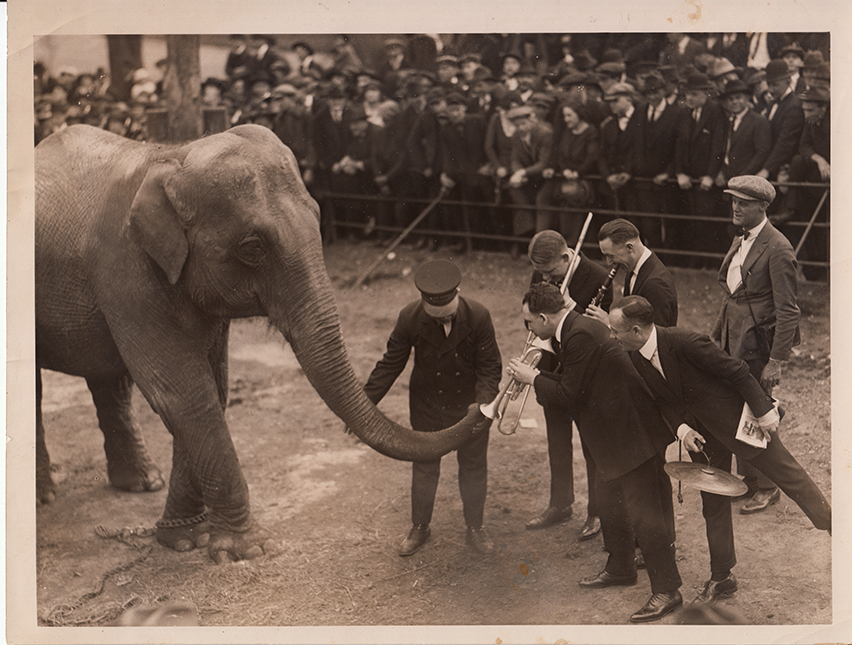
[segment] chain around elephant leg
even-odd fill
[[[190,518],[161,519],[155,524],[157,541],[162,545],[180,552],[183,552],[206,546],[210,539],[211,526],[207,519],[208,515],[206,511],[198,515]]]

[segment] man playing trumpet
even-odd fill
[[[509,362],[508,373],[519,382],[534,386],[539,401],[569,410],[597,467],[596,489],[605,547],[609,554],[605,568],[599,573],[581,580],[580,586],[586,588],[634,585],[637,579],[633,545],[638,542],[646,563],[653,593],[647,603],[629,618],[632,623],[658,620],[682,604],[681,582],[674,556],[674,524],[671,482],[664,472],[664,450],[674,439],[658,409],[650,392],[627,355],[611,337],[607,326],[568,308],[560,290],[552,284],[540,283],[532,286],[523,299],[523,317],[528,328],[542,340],[554,339],[560,366],[557,373],[542,372],[516,358]]]
[[[541,514],[526,523],[526,529],[542,529],[571,519],[574,499],[572,425],[571,413],[566,410],[542,404],[545,418],[551,479],[549,505]],[[530,285],[542,282],[549,282],[560,286],[565,279],[575,254],[561,234],[552,230],[544,230],[535,235],[530,242],[528,256],[534,270]],[[607,279],[607,271],[598,264],[589,260],[581,254],[567,288],[567,294],[576,302],[574,310],[583,313],[593,300]],[[588,488],[588,498],[586,519],[580,533],[580,540],[587,540],[600,533],[600,522],[594,488],[595,474],[595,465],[584,443],[583,452],[586,464]],[[545,353],[539,366],[544,371],[556,372],[557,360],[554,354]],[[599,304],[601,311],[608,312],[612,300],[612,289],[606,289]]]

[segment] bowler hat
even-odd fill
[[[509,51],[501,54],[501,61],[505,61],[506,58],[513,58],[522,63],[523,59],[519,52],[513,51]]]
[[[577,85],[585,85],[588,76],[585,73],[579,72],[571,72],[560,79],[556,85],[557,87],[564,88]]]
[[[733,195],[741,199],[752,201],[760,201],[771,203],[774,199],[776,195],[775,189],[769,181],[761,177],[750,175],[734,176],[728,180],[727,187],[723,192]]]
[[[616,83],[609,87],[603,97],[603,101],[611,101],[616,99],[620,96],[628,96],[633,97],[635,92],[634,87],[627,83]]]
[[[446,103],[449,105],[467,105],[468,101],[465,96],[458,92],[453,91],[446,95]]]
[[[574,60],[573,63],[577,69],[583,71],[591,69],[597,64],[597,60],[585,49],[573,55]]]
[[[474,62],[478,64],[482,63],[482,56],[477,53],[467,53],[461,55],[458,60],[458,64],[463,64],[469,62]]]
[[[704,91],[713,89],[713,86],[710,82],[706,74],[695,72],[688,76],[683,87],[683,91]]]
[[[749,88],[753,88],[760,83],[767,80],[767,73],[763,70],[756,70],[743,80]]]
[[[773,59],[765,66],[766,78],[767,82],[770,83],[774,81],[778,81],[791,78],[793,73],[789,68],[786,62],[782,59]]]
[[[385,40],[383,44],[385,49],[398,48],[406,49],[407,45],[407,42],[400,38],[392,37]]]
[[[602,55],[602,63],[611,62],[624,63],[624,58],[622,52],[618,49],[612,48],[604,51]]]
[[[738,79],[727,82],[724,88],[719,94],[720,97],[727,97],[735,94],[742,93],[747,95],[751,94],[751,89],[742,81]]]
[[[458,267],[451,261],[442,259],[428,262],[420,266],[415,273],[414,280],[416,288],[420,291],[423,302],[430,305],[439,307],[449,304],[456,296],[461,279],[461,273]]]

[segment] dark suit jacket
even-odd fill
[[[511,168],[512,172],[522,169],[527,170],[527,175],[532,176],[540,175],[542,171],[549,163],[553,154],[554,140],[553,128],[549,124],[539,122],[534,125],[531,133],[529,145],[523,141],[519,132],[515,132],[511,138]]]
[[[313,134],[313,145],[318,165],[322,169],[329,169],[345,155],[345,150],[351,136],[349,129],[344,119],[339,122],[334,122],[328,109],[326,108],[318,113],[314,121]]]
[[[724,110],[717,102],[709,100],[703,107],[697,123],[689,110],[684,110],[681,116],[681,133],[677,140],[675,160],[675,172],[686,174],[693,178],[708,176],[715,179],[723,165],[726,141],[727,123]]]
[[[560,374],[543,372],[535,378],[534,385],[537,397],[545,405],[566,408],[577,424],[581,438],[591,454],[602,481],[610,481],[626,474],[665,449],[674,439],[659,411],[649,390],[618,343],[610,337],[609,328],[572,310],[564,320],[561,337]]]
[[[637,295],[646,298],[654,308],[654,320],[655,324],[668,327],[677,325],[678,307],[677,293],[673,278],[669,271],[652,251],[650,258],[640,267],[632,292],[628,293],[630,274],[626,276],[623,288],[623,295]]]
[[[468,176],[477,174],[478,169],[487,162],[484,145],[485,144],[486,124],[483,118],[478,115],[467,115],[462,123],[458,125],[448,123],[440,126],[440,148],[442,156],[442,170],[456,181],[463,180]]]
[[[641,165],[641,157],[645,152],[642,123],[644,119],[643,112],[646,108],[644,103],[637,103],[625,130],[621,131],[618,125],[618,118],[614,116],[605,120],[601,125],[600,140],[600,159],[599,166],[600,174],[606,177],[612,174],[623,172],[633,175],[637,173]]]
[[[665,108],[656,121],[648,119],[648,105],[643,106],[642,119],[644,151],[639,158],[641,162],[637,174],[646,177],[653,177],[664,172],[670,175],[674,173],[676,147],[679,134],[683,110],[677,106],[667,104]]]
[[[727,448],[746,459],[756,456],[762,450],[734,439],[745,401],[757,417],[766,414],[772,407],[772,401],[751,374],[746,363],[727,354],[704,335],[677,328],[665,328],[657,326],[658,354],[666,379],[637,351],[630,352],[630,358],[652,392],[664,416],[675,432],[681,423],[685,423],[702,434],[709,432]]]
[[[798,328],[800,312],[797,302],[797,264],[792,246],[785,236],[776,229],[767,221],[750,250],[741,268],[743,282],[732,295],[727,284],[727,273],[734,253],[740,246],[742,238],[735,238],[722,263],[719,273],[719,282],[725,295],[712,335],[732,356],[746,360],[760,357],[754,331],[756,318],[757,325],[776,323],[776,331],[770,357],[777,360],[786,360],[799,335]]]
[[[770,121],[772,147],[768,157],[762,166],[768,170],[772,178],[776,177],[778,171],[784,164],[788,164],[797,150],[799,142],[804,126],[804,116],[800,100],[793,91],[782,99]],[[771,110],[770,106],[767,116]]]
[[[755,174],[762,169],[772,147],[771,130],[768,120],[759,114],[748,108],[736,131],[730,134],[730,147],[727,154],[729,162],[725,167],[725,177],[728,179],[734,176]],[[729,122],[728,131],[731,126]]]
[[[381,400],[404,369],[413,346],[415,355],[409,388],[410,419],[413,430],[432,431],[448,427],[464,418],[470,403],[490,403],[497,394],[502,373],[501,359],[490,315],[486,308],[475,301],[459,297],[459,306],[449,337],[445,336],[442,326],[425,312],[420,298],[403,308],[388,342],[385,354],[372,371],[365,388],[368,398],[376,404]]]

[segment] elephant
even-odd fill
[[[41,412],[42,368],[84,377],[93,398],[104,443],[110,485],[126,491],[155,491],[165,487],[163,475],[150,457],[130,403],[135,383],[173,437],[172,466],[164,512],[155,527],[158,543],[181,552],[205,546],[216,563],[252,558],[279,550],[277,540],[251,516],[248,490],[225,419],[228,389],[228,333],[231,319],[264,316],[292,348],[307,379],[328,406],[360,440],[383,455],[404,461],[436,460],[488,426],[475,404],[460,423],[436,433],[420,433],[390,421],[367,399],[347,356],[321,242],[318,205],[305,188],[294,155],[268,128],[249,124],[183,144],[165,145],[136,142],[88,125],[73,125],[44,139],[35,150],[36,487],[39,504],[56,499]]]

